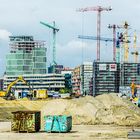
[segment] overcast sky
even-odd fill
[[[86,12],[83,14],[79,12],[76,12],[76,9],[80,8],[97,6],[99,5],[105,7],[112,6],[112,11],[108,12],[102,12],[101,18],[102,16],[101,25],[102,23],[101,32],[102,37],[112,37],[112,31],[107,28],[107,24],[113,24],[122,25],[126,21],[130,24],[131,28],[129,31],[131,37],[136,29],[138,37],[138,45],[140,45],[139,41],[140,35],[140,0],[0,0],[0,53],[1,51],[0,60],[0,75],[2,75],[5,70],[5,61],[6,55],[9,51],[9,45],[8,35],[33,35],[36,40],[42,40],[46,41],[46,46],[48,50],[47,54],[48,60],[48,66],[51,62],[52,50],[52,30],[40,24],[39,22],[42,21],[52,24],[53,21],[55,21],[57,26],[60,30],[57,34],[56,54],[57,62],[58,64],[62,64],[65,66],[74,67],[81,64],[83,60],[84,61],[94,61],[96,58],[96,41],[80,40],[76,37],[79,35],[89,35],[96,36],[96,26],[97,12]],[[112,60],[112,43],[101,42],[101,60]],[[132,43],[128,45],[132,48]],[[133,40],[132,37],[129,39]]]

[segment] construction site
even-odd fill
[[[106,27],[112,31],[112,35],[110,38],[101,36],[101,13],[105,11],[110,13],[113,9],[109,7],[96,6],[77,9],[76,12],[84,13],[87,12],[96,12],[97,16],[97,36],[78,35],[78,39],[83,41],[86,40],[97,41],[96,51],[96,60],[82,62],[74,68],[67,67],[58,64],[56,57],[56,39],[59,29],[54,21],[52,24],[40,21],[40,26],[41,26],[52,31],[52,58],[50,66],[48,68],[48,56],[46,56],[48,49],[45,41],[35,40],[33,36],[22,35],[16,36],[13,35],[9,37],[10,42],[9,45],[10,50],[6,55],[6,66],[4,74],[0,81],[0,139],[3,140],[47,140],[45,139],[54,140],[52,139],[61,140],[65,139],[70,140],[94,140],[92,139],[103,140],[107,139],[114,140],[140,139],[140,68],[139,53],[137,45],[137,37],[136,32],[130,35],[129,31],[130,27],[129,23],[126,21],[119,25],[115,24],[110,24]],[[101,42],[112,42],[112,55],[113,57],[111,61],[105,61],[101,60]],[[130,44],[133,44],[133,48],[131,52],[129,48]]]

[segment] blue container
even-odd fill
[[[27,93],[29,93],[24,91],[22,93],[22,98],[27,97]]]
[[[69,132],[72,128],[72,116],[59,115],[57,116],[45,116],[44,118],[45,122],[44,129],[46,132]]]

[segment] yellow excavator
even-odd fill
[[[21,76],[18,77],[18,78],[9,84],[6,90],[7,91],[0,91],[0,97],[5,97],[7,99],[11,100],[15,99],[14,94],[11,93],[11,89],[13,85],[14,85],[20,81],[29,86],[29,88],[30,88],[29,84],[25,81],[27,80],[23,80],[25,79]]]

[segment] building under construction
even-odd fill
[[[93,96],[100,94],[107,93],[118,93],[119,91],[119,65],[117,63],[113,62],[94,62],[93,65]]]
[[[91,88],[93,92],[93,96],[105,93],[119,93],[119,88],[123,86],[124,87],[130,86],[133,80],[135,83],[140,85],[140,63],[123,63],[109,62],[96,62],[96,60],[93,64],[93,77],[92,81]]]
[[[19,76],[21,76],[28,82],[30,86],[26,85],[25,84],[20,82],[16,83],[13,89],[22,90],[29,90],[30,88],[35,89],[46,89],[50,90],[59,91],[60,89],[65,87],[65,82],[64,75],[60,74],[47,74],[46,61],[47,63],[46,53],[47,49],[45,47],[45,43],[42,41],[35,41],[33,37],[34,36],[10,36],[10,45],[11,49],[9,54],[6,57],[6,73],[4,76],[4,82],[3,86],[4,90],[6,90],[9,84],[16,80]]]
[[[47,62],[46,55],[46,50],[45,45],[43,41],[35,41],[33,38],[33,36],[10,36],[10,46],[11,50],[9,54],[6,57],[6,75],[15,75],[32,74],[46,74],[46,60]]]

